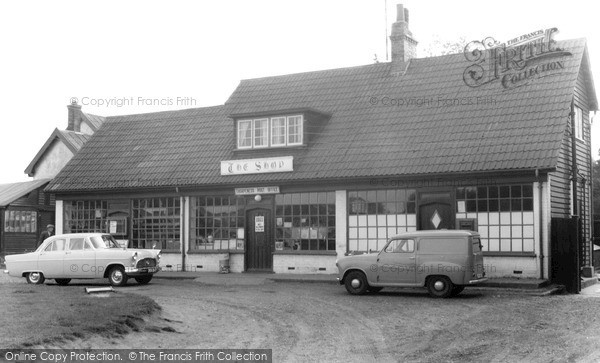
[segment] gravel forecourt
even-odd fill
[[[163,307],[162,318],[151,323],[173,328],[176,332],[152,331],[135,332],[112,339],[96,336],[68,343],[61,348],[116,348],[273,349],[273,362],[300,362],[315,361],[338,362],[394,362],[398,361],[443,362],[485,361],[496,362],[600,362],[600,296],[577,295],[533,296],[524,293],[497,289],[468,289],[454,299],[432,299],[424,291],[389,289],[377,294],[354,296],[347,294],[344,287],[329,283],[262,282],[240,285],[210,285],[188,280],[173,280],[155,279],[147,286],[131,285],[118,290],[150,296]],[[81,289],[83,285],[66,287]]]

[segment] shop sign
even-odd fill
[[[225,161],[221,161],[221,175],[258,174],[263,173],[289,172],[293,171],[293,156],[287,156],[283,157],[262,158],[254,159],[233,160]]]
[[[266,194],[276,194],[280,193],[279,187],[277,186],[273,186],[269,187],[262,187],[240,188],[235,188],[235,194],[238,195],[245,195]]]

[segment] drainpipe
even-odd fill
[[[544,228],[543,223],[543,189],[542,182],[541,178],[539,174],[539,169],[535,169],[535,175],[538,182],[539,202],[539,245],[540,275],[540,279],[543,280],[544,278],[544,253],[543,232]]]

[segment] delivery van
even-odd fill
[[[445,298],[457,295],[467,286],[471,286],[486,281],[480,236],[477,232],[460,230],[425,230],[405,233],[390,238],[382,249],[376,252],[360,254],[349,253],[349,255],[339,258],[336,262],[339,272],[338,282],[345,286],[350,294],[360,295],[369,292],[377,292],[386,287],[425,287],[432,297]]]

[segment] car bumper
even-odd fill
[[[145,275],[152,274],[159,272],[162,269],[158,266],[154,266],[156,267],[146,267],[142,268],[132,267],[126,267],[125,269],[125,273],[129,276]]]

